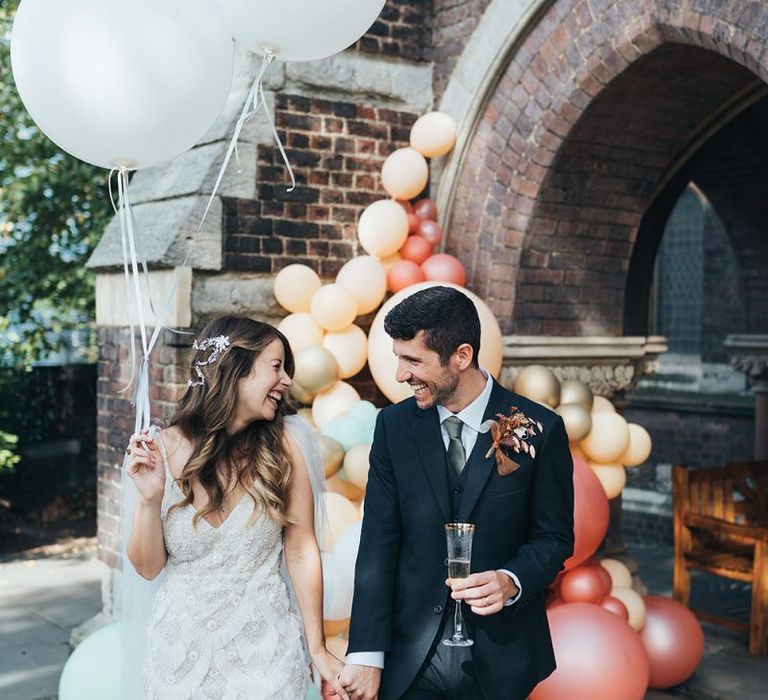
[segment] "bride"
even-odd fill
[[[348,698],[337,679],[343,664],[326,650],[323,630],[321,561],[314,528],[314,504],[306,441],[298,428],[301,418],[287,417],[285,398],[292,381],[293,357],[286,338],[271,325],[246,318],[222,317],[209,323],[196,343],[192,376],[167,429],[132,436],[127,452],[127,472],[138,490],[126,556],[138,574],[149,581],[164,573],[149,613],[143,662],[143,693],[146,698],[168,700],[193,698],[304,699],[310,674],[304,644],[314,666],[341,698]],[[300,617],[292,609],[286,579],[281,572],[283,562],[294,591]]]

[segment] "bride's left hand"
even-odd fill
[[[322,679],[334,690],[336,695],[343,700],[350,700],[346,691],[340,683],[338,678],[345,665],[326,649],[322,649],[319,653],[312,655],[312,660]]]

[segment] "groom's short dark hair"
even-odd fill
[[[461,344],[469,344],[473,350],[473,366],[478,366],[481,330],[479,318],[475,305],[467,295],[451,287],[435,286],[416,292],[402,301],[389,311],[384,320],[385,330],[395,340],[412,340],[420,331],[424,331],[425,346],[438,354],[442,365],[447,364],[451,356]]]

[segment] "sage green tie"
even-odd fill
[[[465,465],[466,459],[465,451],[461,439],[461,435],[463,426],[463,422],[456,416],[451,416],[445,419],[444,424],[449,437],[448,449],[447,451],[449,463],[454,470],[457,476],[460,475]]]

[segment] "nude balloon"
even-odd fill
[[[410,134],[410,145],[427,158],[440,157],[449,152],[455,144],[457,132],[457,122],[449,115],[442,112],[434,111],[421,116],[412,126]]]
[[[321,429],[328,422],[344,414],[347,410],[360,401],[360,397],[357,391],[349,384],[343,381],[339,381],[328,390],[317,395],[312,403],[312,412],[314,423]]]
[[[363,369],[367,361],[367,336],[361,328],[353,324],[344,330],[326,333],[322,346],[333,355],[338,365],[340,378],[345,379],[355,376]]]
[[[410,199],[421,193],[427,185],[429,174],[428,165],[423,155],[413,148],[407,147],[396,150],[386,158],[382,167],[382,184],[386,192],[395,199]]]
[[[581,441],[580,446],[590,461],[603,464],[617,464],[629,445],[630,433],[626,420],[617,413],[605,412],[592,412],[592,427],[588,435]]]
[[[351,325],[357,316],[357,303],[355,297],[345,288],[337,284],[328,284],[320,288],[315,294],[312,299],[310,310],[313,320],[322,328],[327,331],[339,331]]]
[[[622,491],[627,481],[626,471],[621,464],[609,465],[599,464],[590,462],[590,467],[600,481],[609,499],[616,498]]]
[[[382,264],[378,259],[372,256],[356,256],[343,265],[336,278],[336,284],[348,290],[355,299],[357,304],[357,315],[365,315],[375,310],[382,302],[386,294],[386,273]]]
[[[428,219],[419,221],[416,233],[429,242],[433,249],[437,247],[441,243],[443,236],[443,232],[440,226],[435,221]]]
[[[425,220],[427,219],[435,221],[437,218],[437,207],[434,201],[428,198],[423,198],[414,203],[413,208],[413,213],[421,220]]]
[[[385,258],[394,254],[401,248],[408,235],[409,225],[408,216],[404,209],[394,200],[379,200],[368,206],[362,213],[358,222],[358,237],[363,248],[368,254],[381,258]]]
[[[638,424],[630,423],[628,427],[630,435],[629,444],[623,454],[617,461],[627,467],[635,467],[644,463],[650,455],[652,447],[652,443],[651,438],[647,430]]]
[[[295,356],[306,348],[321,345],[324,334],[323,329],[317,324],[309,313],[300,312],[291,314],[283,319],[278,325],[278,329],[285,335]]]
[[[312,268],[301,264],[292,264],[279,271],[274,280],[274,293],[278,303],[290,312],[309,312],[312,297],[322,284],[319,276]]]

